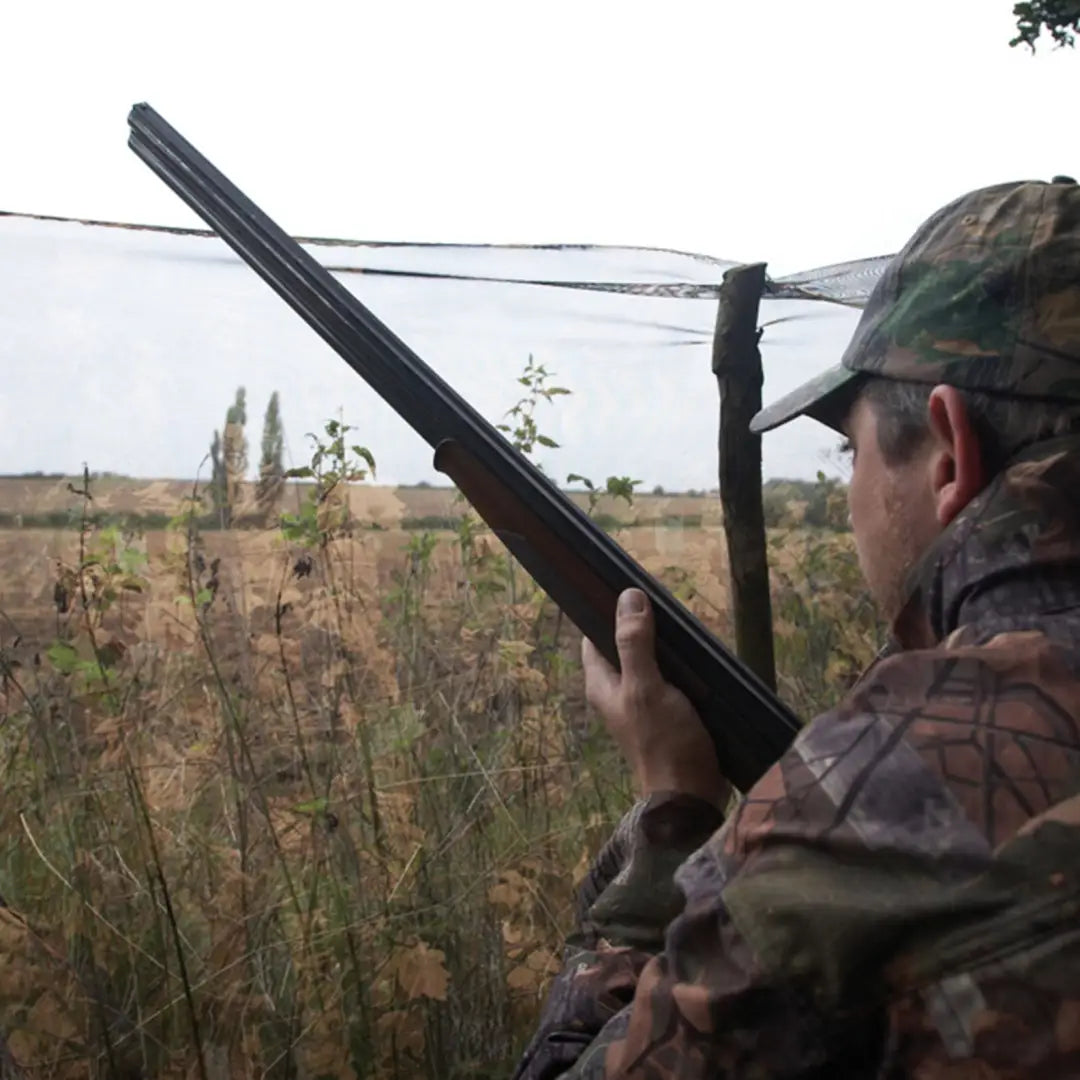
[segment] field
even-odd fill
[[[351,485],[347,496],[354,519],[368,527],[390,529],[459,516],[464,512],[454,489],[424,486],[390,487],[369,484]],[[179,513],[195,487],[195,481],[175,480],[141,481],[115,477],[94,479],[92,512],[103,515],[169,519]],[[32,478],[0,477],[0,513],[4,525],[28,524],[52,516],[58,525],[63,517],[81,510],[77,499],[73,500],[69,485],[82,483],[80,477]],[[604,494],[599,497],[594,513],[607,520],[629,525],[654,524],[684,519],[703,526],[720,526],[719,500],[698,495],[635,495],[632,503]],[[304,500],[313,485],[297,482],[289,484],[281,503],[284,509],[293,509]],[[241,514],[255,512],[253,489],[249,488],[241,497]],[[587,495],[577,491],[570,496],[585,510],[589,501]]]
[[[5,798],[0,813],[0,1025],[12,1057],[33,1077],[491,1077],[507,1075],[533,1023],[572,918],[574,886],[631,796],[622,767],[583,701],[576,633],[449,491],[356,486],[332,510],[312,517],[303,536],[271,527],[203,530],[185,509],[186,483],[95,480],[88,500],[60,481],[1,480],[0,497],[12,528],[0,529],[0,752]],[[783,695],[806,714],[834,699],[873,652],[878,628],[859,586],[847,536],[802,526],[797,514],[772,533],[777,641]],[[729,631],[723,535],[715,498],[641,496],[592,507],[623,544],[721,635]],[[71,529],[33,527],[34,519],[67,514]],[[168,518],[165,528],[125,528],[152,515]]]

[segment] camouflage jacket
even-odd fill
[[[684,796],[656,795],[627,815],[585,882],[579,924],[537,1030],[516,1072],[517,1080],[716,1077],[1049,1078],[1080,1077],[1080,440],[1072,437],[1031,448],[964,510],[913,574],[911,600],[895,628],[898,649],[875,665],[836,709],[815,719],[722,824],[708,805]]]

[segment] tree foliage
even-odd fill
[[[243,427],[246,423],[246,389],[242,386],[237,388],[233,405],[228,409],[226,417],[226,424],[235,423]]]
[[[211,466],[210,494],[214,509],[220,516],[220,523],[223,528],[228,528],[238,508],[240,493],[240,485],[246,473],[248,462],[246,437],[243,430],[246,420],[246,392],[244,387],[239,387],[236,391],[233,403],[227,409],[224,428],[220,431],[215,428],[210,448]]]
[[[1010,46],[1027,45],[1034,53],[1037,42],[1045,30],[1058,47],[1074,47],[1075,35],[1080,32],[1080,0],[1026,0],[1015,4],[1013,13],[1017,20],[1018,35],[1010,41]]]
[[[246,392],[244,387],[239,387],[236,392],[234,402],[227,411],[223,442],[223,459],[225,474],[227,511],[228,519],[226,527],[236,515],[241,500],[242,484],[248,469],[248,446],[245,432],[246,416]]]
[[[273,391],[264,416],[258,484],[256,495],[258,505],[264,516],[269,517],[277,506],[284,487],[284,436],[278,391]]]

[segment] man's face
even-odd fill
[[[941,531],[936,512],[930,469],[932,443],[930,438],[903,463],[887,463],[881,452],[877,433],[878,422],[873,404],[859,397],[850,411],[844,425],[853,453],[853,470],[848,494],[849,510],[861,569],[882,616],[891,622],[898,614],[906,598],[904,588],[909,571]]]

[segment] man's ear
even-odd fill
[[[930,474],[937,519],[942,527],[947,526],[982,489],[987,481],[980,445],[966,405],[960,392],[953,386],[939,385],[932,390],[928,402],[928,423],[933,439]]]

